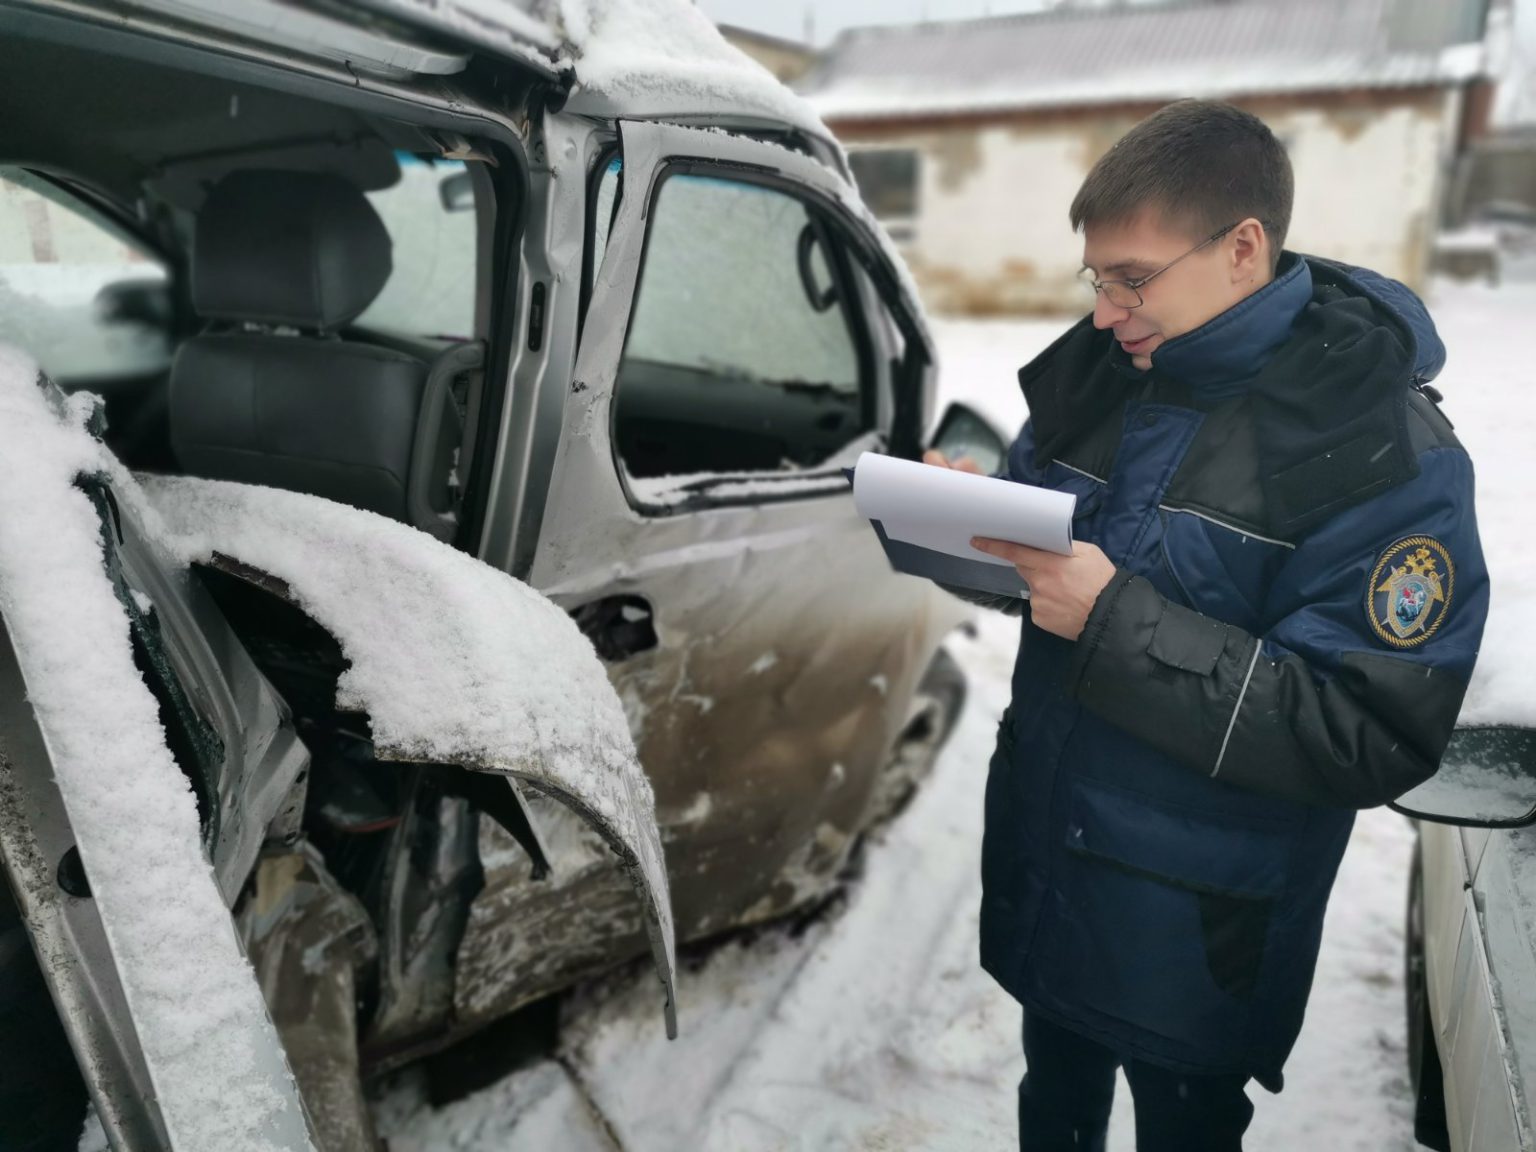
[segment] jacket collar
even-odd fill
[[[1271,526],[1285,539],[1295,538],[1335,512],[1418,473],[1407,426],[1407,408],[1417,355],[1416,335],[1393,307],[1377,298],[1351,269],[1309,256],[1284,265],[1275,290],[1287,304],[1298,283],[1308,286],[1307,299],[1291,310],[1280,343],[1266,347],[1262,334],[1251,344],[1250,374],[1237,389],[1253,400],[1260,470]],[[1141,379],[1110,332],[1094,329],[1091,316],[1083,318],[1018,373],[1033,428],[1036,462],[1059,458],[1136,394],[1125,374]],[[1199,348],[1213,324],[1245,330],[1262,308],[1263,290],[1186,337]],[[1164,375],[1162,359],[1156,358],[1158,378]]]
[[[1189,387],[1197,404],[1212,404],[1235,397],[1246,391],[1277,349],[1288,339],[1296,319],[1313,295],[1313,281],[1307,262],[1290,252],[1283,253],[1274,280],[1205,324],[1162,345],[1152,354],[1155,372]],[[1128,367],[1130,359],[1117,344],[1112,353]]]

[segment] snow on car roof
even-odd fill
[[[813,109],[753,59],[726,41],[706,15],[686,0],[361,0],[364,5],[548,70],[570,69],[576,82],[568,105],[576,112],[646,118],[731,116],[786,123],[826,138],[831,135]]]
[[[290,1079],[279,1061],[262,1058],[282,1051],[200,842],[198,813],[190,784],[168,750],[155,701],[135,665],[127,616],[103,564],[102,522],[76,477],[101,473],[116,463],[83,426],[93,403],[41,387],[38,366],[21,353],[0,345],[0,425],[6,442],[0,453],[0,605],[92,888],[169,1135],[176,1147],[241,1151],[309,1147]]]
[[[780,82],[768,70],[727,41],[703,12],[686,0],[559,0],[559,30],[574,64],[578,87],[571,100],[573,110],[599,110],[590,94],[606,97],[607,110],[639,116],[746,114],[782,121],[827,138],[831,134],[809,104]]]
[[[294,602],[336,637],[350,665],[338,681],[336,705],[368,714],[376,753],[381,759],[450,764],[506,773],[556,796],[594,822],[638,878],[656,963],[667,991],[667,1032],[676,1033],[672,1002],[673,930],[666,871],[654,819],[654,797],[636,753],[622,705],[591,645],[566,613],[525,584],[407,525],[315,496],[221,481],[149,476],[141,477],[144,521],[184,563],[228,557],[284,581]]]

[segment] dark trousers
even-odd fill
[[[1185,1075],[1136,1060],[1122,1060],[1105,1047],[1026,1012],[1022,1037],[1027,1069],[1019,1088],[1020,1152],[1104,1152],[1118,1066],[1123,1067],[1134,1101],[1137,1152],[1240,1152],[1242,1138],[1254,1111],[1244,1089],[1248,1078],[1240,1075]]]

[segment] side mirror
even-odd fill
[[[160,278],[137,278],[108,283],[98,290],[93,299],[93,309],[96,319],[105,324],[133,324],[164,331],[170,328],[174,314],[173,298],[168,282]]]
[[[981,414],[963,403],[952,403],[946,410],[933,437],[930,447],[941,452],[949,459],[970,458],[986,474],[995,474],[1000,470],[1006,457],[1009,441]]]
[[[438,190],[440,202],[445,212],[452,213],[471,211],[474,207],[474,192],[471,175],[466,170],[445,177],[439,184]]]
[[[1436,775],[1389,805],[1406,816],[1438,823],[1494,828],[1514,828],[1536,823],[1536,729],[1512,726],[1458,728],[1453,735]]]
[[[818,246],[823,246],[822,268],[827,267],[825,256],[825,236],[815,223],[809,222],[802,229],[797,240],[797,265],[802,287],[809,302],[816,312],[825,312],[837,302],[839,293],[835,281],[823,287],[818,283],[814,259],[814,254]]]

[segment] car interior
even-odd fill
[[[443,157],[465,143],[433,130],[242,82],[64,45],[9,36],[0,41],[7,113],[0,135],[6,310],[0,337],[22,345],[66,390],[89,389],[105,397],[109,445],[132,467],[270,485],[340,500],[453,540],[471,451],[469,415],[479,403],[488,299],[491,192],[464,162]]]
[[[477,491],[480,413],[500,402],[489,370],[497,299],[510,299],[516,217],[522,190],[503,147],[270,84],[265,76],[206,57],[166,59],[10,35],[0,41],[0,339],[21,345],[67,390],[89,389],[105,399],[108,444],[130,467],[275,486],[325,496],[413,525],[457,546],[470,547]],[[823,471],[837,452],[880,426],[871,317],[877,298],[824,215],[786,192],[684,173],[664,180],[613,410],[616,460],[630,478]],[[611,224],[621,164],[594,174],[607,182],[605,226]]]

